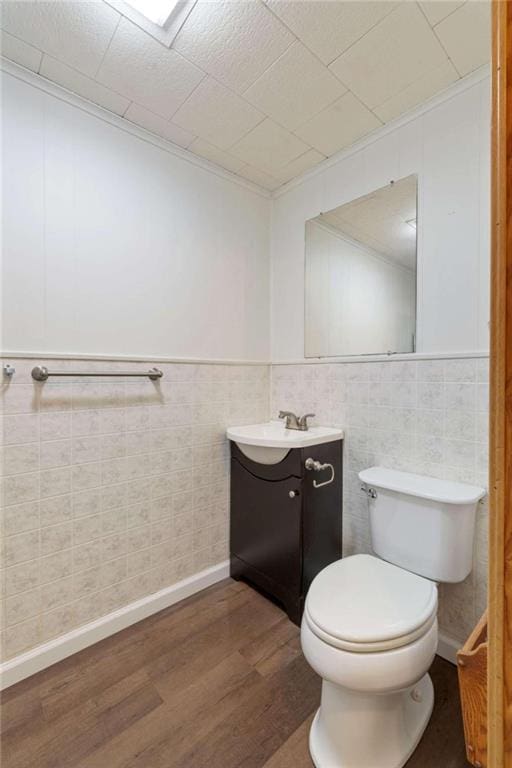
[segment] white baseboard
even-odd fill
[[[107,637],[112,635],[204,589],[229,576],[229,560],[204,570],[175,584],[121,608],[109,614],[36,647],[0,665],[0,691]]]
[[[437,655],[455,665],[457,664],[456,655],[457,651],[460,650],[463,644],[459,641],[449,637],[439,632]]]
[[[224,561],[170,586],[119,609],[109,614],[36,647],[0,665],[0,690],[4,689],[132,625],[228,577],[229,573],[229,561]],[[459,641],[440,633],[437,654],[451,663],[456,664],[456,654],[462,645]]]

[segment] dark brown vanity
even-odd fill
[[[276,464],[263,464],[246,457],[235,443],[231,442],[230,570],[233,578],[247,581],[281,603],[292,621],[300,625],[306,594],[312,581],[319,571],[342,556],[342,439],[309,447],[291,449],[282,461]],[[306,465],[308,458],[319,464],[313,465],[311,461]]]

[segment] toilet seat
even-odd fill
[[[384,641],[369,643],[356,643],[344,640],[327,633],[317,626],[311,619],[306,611],[304,615],[308,625],[315,635],[328,644],[337,648],[355,653],[372,653],[400,648],[409,644],[420,638],[426,634],[434,624],[436,620],[436,610],[429,620],[415,631],[394,639]]]
[[[427,633],[436,621],[437,605],[437,586],[430,581],[370,555],[355,555],[336,562],[326,568],[314,579],[307,596],[304,617],[312,632],[320,639],[332,646],[355,653],[367,653],[391,650],[410,644]]]

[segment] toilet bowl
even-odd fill
[[[437,645],[437,588],[427,580],[368,555],[356,555],[332,564],[318,575],[308,593],[301,629],[302,648],[307,661],[323,679],[321,705],[310,732],[310,752],[316,768],[400,768],[413,752],[429,720],[433,704],[433,688],[427,673],[434,657]]]
[[[370,530],[375,556],[366,554],[354,555],[329,565],[313,580],[307,596],[301,627],[301,644],[307,661],[323,680],[321,703],[310,730],[310,752],[316,768],[402,768],[414,751],[429,721],[434,701],[434,691],[428,672],[437,650],[437,581],[455,582],[463,580],[471,571],[476,505],[486,491],[478,487],[375,467],[359,473],[369,500]]]

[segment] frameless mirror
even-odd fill
[[[416,327],[416,268],[417,176],[411,175],[314,218],[306,222],[305,281],[305,357],[315,357],[414,352]]]

